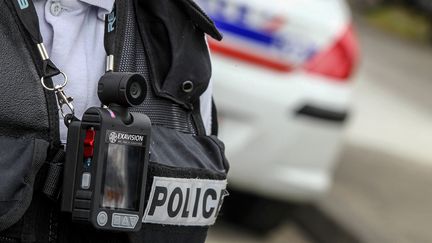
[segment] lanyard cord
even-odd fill
[[[44,64],[44,68],[42,76],[46,78],[52,77],[61,74],[61,72],[49,58],[49,56],[43,43],[43,39],[40,30],[39,26],[39,22],[35,8],[32,0],[12,0],[14,6],[16,10],[18,16],[21,22],[30,36],[33,42],[37,46],[40,55]],[[116,3],[112,11],[112,12],[105,16],[105,27],[104,46],[108,57],[112,56],[113,59],[115,50],[116,26]],[[107,71],[113,71],[112,68],[108,69],[107,67]]]
[[[22,24],[26,30],[30,35],[33,42],[37,47],[43,63],[42,77],[49,78],[61,74],[61,72],[49,58],[48,54],[43,43],[43,39],[39,29],[39,23],[34,5],[32,0],[12,0],[13,4],[16,10],[16,12]]]
[[[106,72],[110,72],[114,71],[114,64],[115,44],[116,32],[117,28],[116,25],[117,21],[116,8],[116,4],[115,2],[112,12],[105,16],[105,28],[104,45],[107,55]]]
[[[60,71],[50,59],[45,47],[43,41],[39,26],[39,22],[36,10],[32,0],[12,0],[17,16],[27,32],[30,36],[33,43],[38,49],[42,63],[42,73],[40,81],[44,89],[55,92],[57,99],[57,104],[62,116],[65,118],[65,124],[68,126],[74,117],[74,113],[73,98],[66,95],[63,89],[67,84],[68,80],[66,74]],[[60,74],[63,76],[64,80],[62,85],[53,85],[53,87],[48,86],[45,81],[50,78],[51,78]],[[65,105],[69,110],[68,114],[64,109]]]
[[[42,76],[40,80],[43,87],[47,90],[56,92],[58,107],[65,121],[67,127],[72,121],[77,119],[74,114],[73,98],[66,95],[63,89],[67,85],[68,79],[65,73],[59,70],[56,66],[50,59],[43,42],[43,38],[39,26],[39,21],[35,7],[32,0],[12,0],[14,6],[18,17],[23,26],[30,36],[33,43],[38,49],[43,65]],[[114,59],[116,30],[116,4],[115,4],[112,12],[105,17],[105,30],[104,45],[107,55],[106,72],[114,71]],[[47,86],[45,82],[46,78],[51,78],[60,74],[63,76],[64,80],[63,84],[52,87]],[[63,106],[67,106],[71,113],[65,113]]]
[[[43,43],[43,39],[39,27],[39,20],[32,0],[12,0],[13,4],[20,20],[26,30],[30,35],[33,42],[37,47],[40,55],[44,64],[44,68],[42,76],[46,78],[52,77],[60,74],[61,72],[49,58],[48,53]],[[115,49],[116,27],[117,22],[116,9],[115,3],[112,12],[105,16],[105,31],[104,44],[107,55],[113,62]],[[107,71],[113,71],[114,62],[109,66],[107,62]]]

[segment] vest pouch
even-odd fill
[[[28,139],[0,136],[0,231],[5,230],[20,220],[28,208],[32,200],[34,184],[36,175],[41,168],[45,161],[49,144],[46,140],[36,139]]]
[[[152,81],[156,94],[165,98],[169,98],[179,104],[187,106],[196,102],[202,93],[207,89],[211,75],[211,65],[209,51],[204,34],[208,34],[219,41],[222,37],[211,20],[193,1],[187,0],[172,1],[170,0],[140,0],[138,6],[138,10],[144,14],[138,15],[138,22],[142,39],[153,68],[153,76]]]
[[[153,127],[152,132],[151,151],[146,192],[146,208],[143,220],[143,229],[139,232],[129,234],[130,241],[135,243],[152,242],[200,243],[205,242],[208,228],[215,223],[224,199],[227,194],[226,187],[227,183],[226,178],[229,167],[225,157],[223,145],[216,137],[208,136],[197,136],[178,132],[174,130],[160,127]]]

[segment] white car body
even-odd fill
[[[307,106],[339,114],[348,114],[351,95],[351,84],[346,80],[341,80],[305,70],[304,65],[319,53],[332,47],[351,24],[351,15],[346,3],[340,0],[195,0],[214,19],[225,38],[221,43],[208,39],[212,50],[214,94],[220,117],[219,135],[226,144],[226,152],[231,165],[229,183],[231,187],[268,197],[292,201],[310,201],[318,198],[330,188],[336,161],[340,151],[343,128],[343,121],[336,122],[300,114],[299,110]],[[263,37],[255,33],[264,33]]]

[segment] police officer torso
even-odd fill
[[[222,39],[213,23],[192,0],[131,0],[129,1],[117,1],[117,11],[118,17],[115,54],[117,58],[114,67],[117,72],[130,72],[142,74],[148,82],[149,87],[147,98],[144,103],[132,110],[148,115],[153,125],[153,132],[149,172],[148,186],[152,185],[154,176],[180,178],[197,178],[209,180],[225,180],[228,167],[223,151],[223,145],[214,137],[206,136],[200,113],[199,97],[207,88],[211,74],[211,67],[205,33],[216,39]],[[44,190],[50,182],[45,181],[51,172],[52,164],[60,147],[58,113],[55,94],[43,89],[40,83],[40,76],[45,67],[38,60],[39,56],[38,51],[32,44],[28,34],[20,23],[12,6],[12,0],[0,0],[0,177],[0,240],[31,242],[98,242],[122,242],[127,239],[136,242],[154,242],[162,239],[178,242],[201,242],[205,240],[208,222],[182,226],[181,218],[163,227],[157,224],[145,224],[140,232],[132,234],[99,233],[88,227],[71,223],[67,215],[61,214],[58,209],[58,201],[43,194]],[[205,200],[221,201],[222,191],[215,196],[209,195]],[[212,211],[217,216],[216,209]]]

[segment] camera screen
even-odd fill
[[[143,147],[139,146],[135,146],[116,144],[108,144],[108,148],[105,173],[103,182],[102,193],[103,194],[102,199],[101,206],[105,208],[133,210],[138,211],[139,207],[140,196],[142,181],[142,173],[144,164],[142,156]]]

